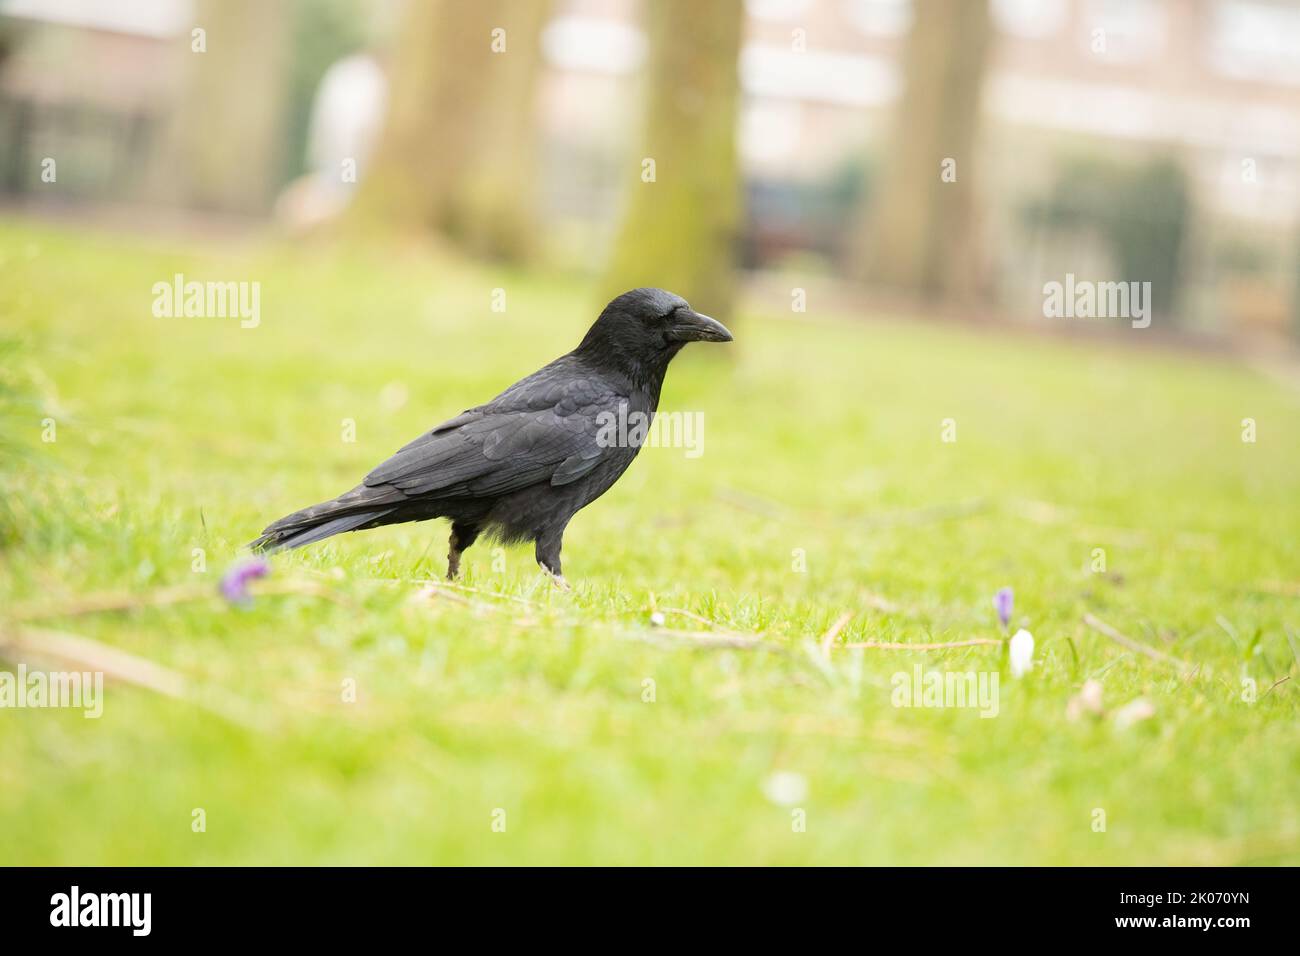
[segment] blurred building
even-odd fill
[[[1150,213],[1139,204],[1126,213],[1136,218],[1168,215],[1179,236],[1189,324],[1284,323],[1293,309],[1300,186],[1300,6],[1290,0],[989,0],[998,36],[985,82],[980,178],[999,300],[1012,311],[1032,310],[1044,275],[1108,259],[1105,234],[1124,225],[1089,225],[1087,210],[1059,208],[1071,177],[1123,181],[1124,167],[1164,156],[1185,180]],[[813,256],[832,269],[871,192],[873,170],[895,134],[891,108],[900,90],[899,58],[912,20],[912,0],[747,0],[748,34],[739,65],[744,93],[740,140],[748,194],[747,265],[766,268]],[[0,187],[9,197],[40,195],[40,158],[56,153],[79,160],[60,165],[61,197],[150,199],[146,170],[179,88],[195,14],[192,0],[8,0],[0,5],[0,137],[6,144]],[[558,0],[542,41],[548,70],[541,98],[544,145],[541,187],[558,254],[583,259],[612,234],[638,144],[639,71],[646,53],[637,0]],[[313,90],[295,100],[296,162],[283,171],[282,184],[302,171]],[[371,5],[355,0],[356,17],[369,17]],[[320,62],[310,75],[317,84],[330,63]]]
[[[109,4],[86,0],[5,0],[0,5],[0,141],[6,145],[0,171],[0,189],[11,195],[42,193],[41,164],[46,157],[66,160],[56,166],[60,189],[43,191],[50,197],[65,201],[128,194],[139,188],[159,126],[168,110],[182,66],[182,48],[174,40],[188,30],[192,17],[189,0],[137,0],[131,3]]]
[[[1186,178],[1186,202],[1196,210],[1171,210],[1167,233],[1180,232],[1185,326],[1220,326],[1259,319],[1272,327],[1289,322],[1295,292],[1297,219],[1300,212],[1300,7],[1289,0],[989,0],[997,34],[985,85],[981,171],[996,279],[1004,304],[1020,313],[1040,307],[1042,277],[1079,269],[1113,273],[1116,266],[1092,228],[1061,229],[1049,216],[1030,216],[1025,210],[1062,187],[1062,176],[1088,174],[1087,163],[1063,167],[1062,159],[1083,155],[1123,166],[1168,156]],[[748,34],[740,65],[745,101],[740,122],[750,217],[745,256],[750,266],[769,267],[810,252],[833,264],[855,222],[848,213],[868,198],[873,168],[888,148],[901,81],[899,60],[912,19],[912,0],[747,0]],[[645,49],[631,1],[567,0],[547,32],[545,51],[553,69],[545,101],[555,175],[546,177],[555,216],[591,243],[613,218],[628,157],[618,147],[636,136],[627,107]],[[1110,215],[1154,216],[1139,206]],[[1179,185],[1162,201],[1177,202]]]

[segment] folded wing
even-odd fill
[[[596,379],[574,376],[572,369],[557,368],[556,363],[516,385],[486,405],[469,410],[414,440],[373,470],[364,480],[363,487],[381,493],[390,489],[407,498],[500,495],[543,482],[561,485],[585,476],[610,450],[598,442],[603,412],[617,414],[619,403],[627,399]]]

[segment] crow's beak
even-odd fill
[[[673,322],[668,331],[668,337],[675,341],[682,342],[699,341],[728,342],[733,340],[733,336],[723,324],[708,316],[685,309],[679,309],[674,313]]]

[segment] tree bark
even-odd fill
[[[974,152],[979,123],[981,87],[993,31],[987,0],[914,0],[914,23],[906,44],[903,61],[904,84],[876,200],[868,215],[849,271],[861,278],[928,298],[968,299],[979,294],[982,263],[976,225],[976,189],[979,177]],[[956,181],[944,181],[945,163],[952,160],[950,170]]]
[[[739,93],[738,59],[744,20],[742,0],[654,0],[645,5],[650,46],[643,142],[625,215],[604,283],[609,297],[638,286],[658,286],[682,295],[696,308],[725,320],[733,309],[735,256],[741,203],[736,134]],[[654,181],[646,182],[646,161],[653,161]]]
[[[536,146],[535,94],[541,65],[540,34],[549,13],[549,0],[415,0],[408,5],[391,75],[388,116],[372,163],[353,206],[352,223],[408,230],[437,230],[477,253],[507,259],[525,258],[534,244],[533,202]]]
[[[182,200],[204,208],[253,214],[264,212],[270,206],[282,167],[281,156],[288,76],[290,28],[288,5],[257,0],[199,0],[193,25],[204,30],[202,53],[193,49],[193,37],[186,39],[188,64],[181,100],[171,129],[169,169],[163,171],[164,189]]]

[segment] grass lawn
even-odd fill
[[[753,308],[734,320],[734,346],[692,346],[670,369],[661,409],[705,412],[704,454],[648,448],[611,492],[577,516],[565,538],[566,594],[542,580],[528,548],[473,547],[460,588],[424,589],[445,570],[445,522],[379,529],[277,557],[248,609],[216,598],[218,578],[270,519],[345,490],[401,444],[573,347],[600,307],[581,281],[463,264],[439,255],[147,240],[0,222],[0,319],[4,504],[0,509],[0,628],[29,645],[72,634],[171,669],[187,681],[178,699],[129,683],[109,683],[100,720],[69,709],[0,709],[0,864],[461,863],[1300,864],[1300,694],[1296,674],[1300,625],[1300,391],[1220,359],[899,322]],[[152,285],[180,272],[190,279],[260,281],[260,326],[242,330],[236,318],[154,318]],[[893,706],[895,673],[929,670],[999,674],[998,711]],[[1000,586],[1015,588],[1014,621],[1036,637],[1034,670],[1014,680],[1002,644],[926,651],[840,647],[860,642],[945,643],[1004,637],[990,600]],[[1067,704],[1089,678],[1103,685],[1104,715],[1067,719]],[[1090,613],[1156,656],[1135,651],[1082,623]],[[1141,697],[1155,714],[1130,724],[1115,715]],[[1242,442],[1242,419],[1255,419],[1258,441]],[[492,312],[493,288],[506,290],[506,312]],[[101,594],[127,608],[94,610]],[[852,613],[825,650],[823,634]]]

